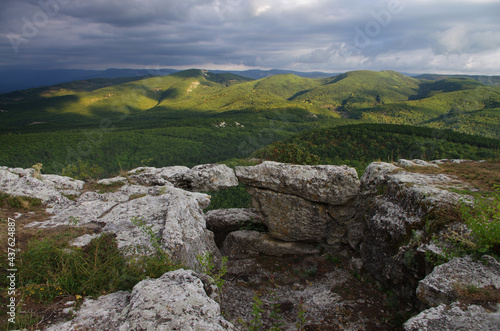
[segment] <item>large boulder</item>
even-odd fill
[[[500,289],[500,263],[492,257],[484,255],[483,260],[485,263],[474,261],[469,257],[461,258],[455,258],[449,262],[435,267],[432,272],[419,282],[417,289],[417,296],[421,301],[430,306],[437,306],[441,304],[449,304],[457,300],[461,291],[467,291],[471,289],[475,291],[488,288],[493,288]]]
[[[347,166],[321,165],[313,166],[288,164],[266,161],[256,166],[246,167],[236,167],[236,175],[241,182],[249,186],[265,189],[286,194],[295,195],[310,201],[319,202],[335,205],[342,205],[346,203],[357,195],[359,191],[360,183],[355,169]]]
[[[443,304],[433,308],[424,311],[405,322],[403,326],[405,331],[418,331],[422,330],[431,331],[456,330],[473,331],[477,330],[486,331],[496,331],[500,329],[500,304],[496,304],[488,309],[478,305],[465,305],[461,303],[454,303],[450,305]]]
[[[270,235],[278,239],[285,241],[304,241],[317,242],[324,241],[330,233],[333,220],[327,211],[327,207],[325,204],[309,201],[295,195],[279,193],[274,191],[248,187],[247,189],[253,198],[255,208],[259,210],[263,221],[268,227]]]
[[[114,331],[137,330],[234,330],[234,326],[222,317],[219,304],[215,301],[217,290],[213,283],[193,271],[180,269],[165,274],[157,279],[146,279],[135,285],[131,293],[123,291],[99,297],[98,299],[86,299],[82,306],[73,319],[69,321],[51,326],[47,330],[51,331],[66,330],[110,330]]]
[[[178,181],[176,186],[191,191],[203,192],[214,191],[236,186],[238,185],[238,179],[236,178],[234,170],[223,164],[206,164],[204,165],[199,165],[194,167],[188,172],[184,174],[182,178]]]
[[[174,183],[182,177],[186,173],[190,171],[189,167],[181,166],[173,166],[171,167],[158,168],[150,167],[140,167],[132,170],[128,172],[128,178],[131,183],[141,185],[164,185],[168,182]]]
[[[33,171],[28,171],[31,169],[25,169],[1,167],[0,170],[0,191],[15,196],[20,196],[31,197],[40,199],[44,203],[50,203],[48,204],[68,202],[68,199],[62,195],[68,192],[83,188],[83,182],[72,179],[68,177],[53,175],[44,175],[41,179],[33,177]]]

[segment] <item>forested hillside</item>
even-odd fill
[[[313,130],[299,134],[280,142],[276,142],[254,153],[253,157],[281,162],[303,164],[345,164],[355,167],[360,174],[370,162],[377,161],[392,162],[402,158],[430,160],[450,158],[455,159],[470,159],[474,160],[493,159],[500,157],[500,140],[469,135],[445,130],[399,125],[375,124],[358,124],[325,129]]]
[[[299,77],[291,74],[271,76],[257,80],[228,73],[215,74],[204,70],[192,69],[165,76],[85,80],[0,95],[0,165],[27,167],[37,163],[43,163],[45,172],[60,172],[65,166],[80,161],[87,161],[99,165],[107,174],[142,165],[160,166],[177,165],[192,165],[245,157],[275,141],[282,140],[304,131],[323,128],[331,130],[340,125],[370,123],[400,124],[443,129],[498,139],[500,135],[500,88],[486,85],[469,78],[453,78],[438,80],[426,80],[411,78],[392,71],[355,71],[329,78],[315,79]],[[387,132],[382,135],[392,147],[380,150],[373,146],[358,149],[364,155],[324,154],[331,146],[302,146],[326,162],[363,162],[374,157],[385,160],[390,155],[397,158],[399,151],[416,150],[411,146],[405,145],[398,132]],[[452,157],[456,155],[468,155],[460,148],[439,143],[441,153],[426,154],[421,157]],[[369,133],[374,127],[360,126],[368,140],[382,139]],[[350,138],[339,135],[334,142],[338,145],[347,144]],[[419,141],[423,138],[416,134]]]

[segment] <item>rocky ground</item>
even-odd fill
[[[221,165],[203,165],[195,167],[137,168],[121,177],[102,180],[91,185],[67,177],[36,174],[34,169],[14,169],[0,166],[0,191],[11,196],[22,196],[40,199],[41,205],[22,215],[3,209],[1,217],[18,218],[19,249],[24,247],[23,238],[34,238],[70,227],[81,233],[72,243],[82,247],[102,232],[114,233],[120,248],[153,244],[130,220],[137,217],[145,220],[174,260],[187,268],[199,271],[201,266],[196,257],[210,252],[218,264],[222,255],[229,257],[224,286],[220,292],[211,280],[201,273],[185,270],[170,272],[160,278],[141,281],[131,292],[119,292],[94,299],[88,298],[74,315],[68,313],[75,308],[69,297],[62,298],[50,308],[34,305],[24,307],[49,311],[42,327],[57,323],[51,329],[149,329],[153,330],[190,329],[248,329],[254,326],[284,330],[386,330],[401,329],[412,330],[473,329],[496,330],[500,322],[500,264],[494,259],[486,256],[483,264],[466,258],[453,260],[434,269],[423,257],[429,252],[439,254],[437,238],[456,226],[453,222],[435,236],[426,232],[429,217],[436,210],[471,198],[468,193],[482,189],[478,182],[464,180],[458,171],[453,175],[441,173],[450,164],[464,164],[461,160],[428,162],[417,160],[400,160],[397,164],[372,163],[359,180],[353,168],[333,166],[298,166],[267,162],[254,167],[241,167],[233,170]],[[212,191],[237,185],[245,183],[253,198],[256,209],[203,211],[210,204],[210,197],[199,191]]]

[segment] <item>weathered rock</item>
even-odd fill
[[[403,326],[405,331],[419,331],[423,330],[427,331],[460,330],[468,330],[473,331],[477,330],[486,331],[496,331],[500,329],[500,304],[497,304],[494,310],[486,309],[484,307],[476,305],[466,305],[459,303],[454,303],[448,306],[443,304],[437,307],[431,308],[422,312],[416,316],[405,322]]]
[[[170,254],[174,261],[180,262],[188,267],[194,268],[198,265],[196,256],[210,253],[217,258],[219,254],[214,242],[213,233],[207,230],[202,209],[209,205],[209,197],[203,194],[187,192],[180,189],[167,187],[165,194],[157,196],[147,196],[122,203],[116,206],[98,220],[106,224],[102,230],[116,233],[119,248],[140,244],[147,244],[149,241],[138,227],[132,224],[131,219],[135,217],[142,218],[148,226],[153,226],[153,230],[160,237],[164,247]]]
[[[243,259],[260,255],[274,256],[295,255],[302,255],[319,254],[320,250],[317,246],[311,244],[290,242],[286,242],[272,238],[268,233],[263,233],[255,231],[241,230],[243,231],[236,231],[229,234],[224,242],[222,250],[222,255],[227,256],[231,259]]]
[[[199,165],[194,167],[188,172],[184,174],[178,186],[189,191],[196,191],[201,192],[216,191],[227,188],[237,186],[238,184],[238,179],[236,178],[234,170],[222,164],[207,164],[205,165]]]
[[[432,167],[439,168],[439,166],[437,164],[428,162],[423,160],[416,159],[412,160],[401,159],[399,160],[398,161],[398,166],[405,168],[410,167]]]
[[[73,320],[52,326],[47,329],[51,331],[66,330],[114,330],[118,331],[135,330],[235,330],[233,325],[220,316],[220,305],[208,295],[205,289],[209,289],[210,295],[215,296],[214,285],[203,281],[207,279],[190,270],[179,269],[165,274],[157,279],[146,279],[135,285],[131,293],[123,291],[103,296],[95,300],[86,299],[84,303]]]
[[[46,181],[35,178],[29,175],[29,171],[24,172],[18,171],[13,172],[8,169],[0,169],[0,191],[7,193],[14,196],[21,196],[38,198],[45,203],[54,203],[68,201],[70,201],[62,195],[57,188],[55,183],[48,180]],[[58,185],[62,186],[62,181],[58,181]],[[75,185],[78,185],[77,181]]]
[[[124,177],[120,176],[116,176],[118,177],[103,179],[97,181],[97,184],[108,186],[117,184],[121,184],[123,185],[128,184],[128,179]]]
[[[268,227],[270,235],[278,239],[286,241],[305,241],[320,242],[327,238],[331,231],[332,224],[332,218],[328,215],[326,205],[324,204],[309,201],[294,195],[279,193],[272,191],[249,187],[247,189],[253,198],[254,206],[260,213],[263,221]]]
[[[159,185],[161,186],[166,184],[167,180],[163,178],[160,174],[162,170],[161,168],[147,167],[139,167],[128,172],[128,177],[130,182],[134,184],[143,185]]]
[[[405,248],[411,237],[413,231],[423,228],[426,221],[426,217],[432,210],[448,205],[454,205],[463,198],[459,195],[442,188],[464,184],[446,175],[432,175],[413,173],[398,170],[394,165],[376,162],[370,165],[362,177],[362,184],[363,190],[361,194],[364,200],[364,207],[366,211],[363,224],[364,234],[363,240],[359,247],[365,266],[376,279],[385,285],[395,289],[406,299],[417,302],[414,291],[422,275],[423,270],[416,268],[410,272],[407,260],[414,254]]]
[[[346,203],[358,194],[360,185],[356,170],[346,166],[325,165],[311,166],[287,164],[268,161],[256,166],[246,167],[236,167],[236,175],[241,182],[247,185],[255,187],[298,196],[310,201],[321,202],[334,205],[341,205]]]
[[[210,203],[209,196],[199,193],[188,192],[171,186],[155,187],[132,186],[128,185],[121,188],[116,192],[100,194],[95,192],[87,192],[83,194],[75,201],[68,201],[63,204],[58,204],[48,210],[55,214],[48,221],[39,223],[31,223],[30,226],[51,227],[70,224],[75,221],[79,226],[93,222],[103,224],[102,231],[110,232],[116,234],[118,247],[124,249],[137,245],[145,245],[151,247],[150,240],[138,226],[132,223],[132,218],[141,218],[158,236],[165,250],[169,252],[174,261],[181,263],[188,267],[194,268],[198,266],[196,256],[211,253],[217,261],[221,257],[214,242],[213,233],[206,229],[203,211]],[[76,241],[80,245],[86,243],[90,238]]]
[[[245,225],[248,226],[252,224],[262,224],[262,220],[260,218],[260,214],[254,208],[233,208],[231,209],[221,209],[208,211],[205,215],[207,229],[213,232],[215,236],[215,240],[218,247],[222,247],[222,244],[229,233],[238,230]]]
[[[85,182],[80,180],[76,180],[72,178],[66,176],[52,175],[41,175],[42,180],[43,182],[53,186],[60,191],[67,190],[71,190],[75,191],[83,189]]]
[[[379,194],[383,193],[382,190],[383,187],[381,185],[388,181],[388,176],[392,173],[396,171],[402,169],[390,163],[380,162],[372,162],[365,170],[361,178],[362,192],[366,193],[366,192]]]
[[[449,304],[458,299],[458,291],[464,291],[471,287],[479,289],[491,286],[500,289],[500,263],[492,257],[486,256],[482,258],[485,260],[486,264],[474,261],[470,257],[462,258],[455,258],[449,262],[435,267],[432,272],[419,282],[417,289],[417,296],[421,301],[430,306],[437,306],[441,304]]]
[[[129,172],[129,180],[133,183],[144,185],[165,185],[166,182],[170,182],[176,187],[191,191],[199,192],[204,191],[215,191],[239,185],[238,181],[233,170],[225,165],[219,164],[206,164],[196,166],[191,169],[183,166],[176,166],[160,168],[144,167],[137,168]]]

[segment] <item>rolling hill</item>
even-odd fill
[[[112,172],[145,164],[156,166],[218,162],[226,159],[243,157],[275,141],[288,138],[299,132],[348,124],[374,123],[399,124],[444,129],[498,139],[500,135],[500,88],[483,84],[473,79],[456,77],[439,80],[424,80],[408,77],[394,71],[355,71],[328,78],[312,79],[289,74],[271,76],[256,80],[230,73],[214,73],[204,70],[192,69],[163,76],[84,80],[0,95],[0,141],[1,145],[0,164],[27,167],[39,162],[43,162],[46,172],[58,172],[64,165],[82,160],[89,160]]]

